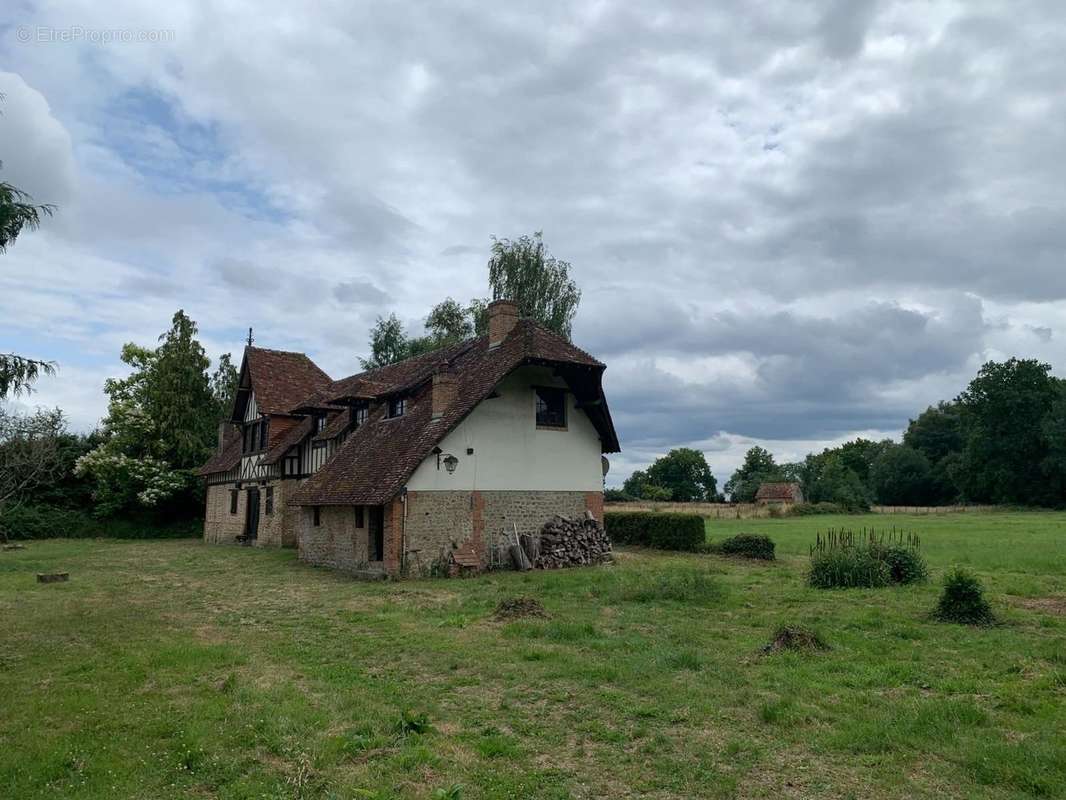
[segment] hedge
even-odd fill
[[[721,541],[718,550],[723,554],[762,560],[775,560],[775,546],[773,541],[766,535],[747,533],[741,533]]]
[[[43,506],[26,506],[6,511],[0,519],[0,528],[11,540],[27,540],[57,538],[100,538],[145,539],[200,537],[203,530],[203,520],[191,519],[161,519],[148,515],[117,519],[99,519],[82,510]]]
[[[639,545],[663,550],[696,551],[705,541],[705,528],[703,518],[696,514],[657,512],[607,512],[604,516],[606,532],[613,543]]]

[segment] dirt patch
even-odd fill
[[[773,640],[762,648],[763,653],[768,654],[785,651],[792,651],[805,652],[830,650],[829,646],[817,633],[803,627],[787,626],[776,630]]]
[[[503,600],[498,604],[492,618],[498,621],[505,621],[523,618],[539,618],[546,619],[550,616],[536,598],[526,597],[519,597]]]
[[[1062,616],[1066,616],[1066,597],[1042,597],[1040,598],[1017,598],[1014,602],[1018,605],[1029,610],[1050,614]]]

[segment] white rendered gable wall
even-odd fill
[[[565,382],[553,376],[551,370],[543,367],[523,367],[510,374],[496,389],[500,397],[483,400],[439,445],[442,452],[439,468],[437,456],[431,455],[418,466],[407,484],[410,491],[505,490],[602,492],[601,444],[598,433],[585,412],[575,407],[576,399],[568,390],[566,397],[567,428],[563,430],[538,429],[536,425],[534,386],[565,386]],[[448,453],[459,459],[454,473],[448,473],[442,461]],[[473,448],[473,455],[467,455],[467,448]]]

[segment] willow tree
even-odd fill
[[[493,238],[489,263],[489,282],[493,299],[509,299],[517,302],[522,316],[532,318],[563,337],[570,339],[573,320],[580,302],[581,292],[569,275],[571,264],[553,257],[543,242],[542,234],[539,230],[531,236],[523,236],[515,240]]]

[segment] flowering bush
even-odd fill
[[[152,507],[189,487],[191,478],[187,472],[174,470],[164,461],[148,457],[135,458],[112,451],[105,445],[95,449],[77,460],[74,473],[89,480],[93,483],[93,497],[96,503],[95,513],[99,516],[108,516],[132,507]]]

